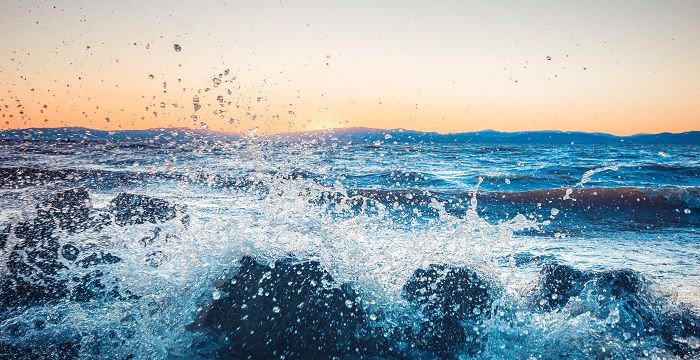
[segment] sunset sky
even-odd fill
[[[490,129],[510,131],[553,129],[604,132],[619,134],[700,130],[700,1],[409,1],[393,2],[363,1],[60,1],[0,0],[0,128],[79,126],[100,129],[141,129],[159,127],[189,127],[241,132],[254,128],[264,133],[356,126],[454,132]]]

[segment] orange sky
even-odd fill
[[[104,129],[138,129],[158,127],[207,127],[215,130],[276,132],[354,126],[456,132],[489,129],[512,131],[551,129],[620,133],[700,131],[700,5],[697,1],[535,2],[402,2],[400,7],[386,2],[208,2],[148,1],[135,3],[98,1],[4,1],[0,13],[0,89],[0,128],[76,126]],[[195,96],[201,108],[195,111]]]

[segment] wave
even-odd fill
[[[211,357],[324,358],[328,356],[364,358],[506,358],[541,357],[596,358],[613,352],[627,359],[646,355],[664,358],[700,355],[700,317],[693,311],[664,299],[645,276],[632,270],[581,270],[549,258],[522,258],[519,262],[540,268],[536,281],[515,292],[494,273],[500,271],[479,262],[488,259],[483,251],[495,249],[515,231],[536,225],[520,218],[500,225],[489,225],[477,218],[453,219],[439,203],[426,204],[442,217],[424,239],[413,233],[378,228],[382,218],[364,214],[347,220],[324,217],[323,211],[307,200],[316,190],[302,176],[268,184],[268,197],[259,203],[251,217],[239,214],[235,217],[244,227],[210,216],[197,220],[196,208],[141,194],[119,193],[103,207],[93,208],[90,189],[77,188],[54,194],[36,206],[36,217],[14,222],[3,229],[2,269],[4,277],[0,283],[0,351],[8,356],[100,358],[115,355],[137,358],[157,354],[178,358]],[[435,196],[470,196],[465,192],[409,195],[413,190],[357,193],[386,201],[399,195],[411,203]],[[558,189],[556,195],[578,200],[599,195]],[[522,196],[522,201],[553,195],[546,191]],[[336,201],[352,199],[352,191]],[[286,178],[285,171],[270,176]],[[488,196],[478,192],[479,202]],[[500,260],[504,252],[494,250]],[[626,196],[637,192],[621,191]]]
[[[586,207],[590,205],[610,206],[614,207],[627,206],[643,206],[650,205],[654,206],[675,207],[686,205],[698,207],[697,201],[700,197],[700,187],[670,188],[641,188],[619,187],[617,188],[590,188],[584,189],[562,188],[500,192],[491,192],[481,191],[476,193],[477,198],[484,202],[508,202],[514,204],[548,204],[569,205],[566,207]],[[414,199],[424,203],[430,198],[449,199],[470,199],[475,193],[471,191],[427,190],[412,191],[406,190],[353,189],[347,192],[353,195],[360,195],[377,200],[396,201],[411,203]]]

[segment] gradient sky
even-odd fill
[[[700,130],[700,1],[420,1],[383,2],[373,1],[54,1],[0,0],[0,128],[79,126],[103,129],[140,129],[158,127],[207,127],[215,130],[275,132],[358,126],[452,132],[492,129],[506,131],[557,129],[627,134],[649,132]]]

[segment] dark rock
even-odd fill
[[[665,318],[659,328],[660,334],[672,352],[678,356],[684,358],[689,358],[700,353],[700,349],[697,344],[700,344],[700,316],[685,308],[681,308],[669,314],[665,314]]]
[[[94,270],[82,276],[71,277],[72,284],[71,291],[68,298],[73,301],[82,302],[90,301],[96,299],[112,299],[127,300],[138,299],[139,297],[128,291],[121,293],[117,285],[113,284],[111,286],[107,284],[104,279],[104,273],[100,270]]]
[[[80,249],[72,244],[61,245],[58,237],[61,231],[75,233],[102,226],[105,218],[96,215],[92,208],[88,190],[84,188],[76,188],[63,191],[50,196],[44,201],[37,205],[37,218],[19,223],[14,227],[14,235],[17,241],[13,248],[9,250],[7,265],[8,272],[0,284],[0,309],[28,306],[69,297],[71,290],[68,279],[60,275],[60,271],[66,268],[62,262],[61,257],[69,261],[75,261],[80,255]],[[87,257],[83,263],[86,267],[95,263],[106,262],[113,263],[117,258],[113,256],[103,256],[94,254]]]
[[[165,200],[138,194],[121,193],[109,203],[109,212],[115,216],[115,221],[118,225],[122,225],[142,224],[147,222],[154,223],[163,222],[175,218],[177,214],[185,212],[184,206],[174,205]]]
[[[478,318],[484,313],[489,311],[493,300],[487,283],[471,270],[466,268],[455,268],[442,265],[430,265],[427,270],[421,269],[416,270],[411,278],[404,286],[404,292],[406,299],[421,306],[424,313],[430,317],[442,317],[446,316],[461,319]]]
[[[24,306],[62,298],[66,297],[69,291],[66,285],[67,281],[59,276],[58,272],[66,267],[59,260],[59,252],[60,244],[54,234],[56,230],[72,233],[80,231],[94,225],[90,217],[91,205],[88,191],[84,188],[77,188],[68,190],[52,195],[45,201],[37,205],[37,217],[33,220],[21,222],[15,226],[14,233],[19,242],[11,250],[8,260],[8,273],[6,278],[0,286],[0,307]]]
[[[467,340],[467,334],[463,324],[458,321],[454,318],[448,316],[423,322],[421,325],[415,341],[417,348],[428,350],[441,358],[455,358],[461,353],[468,351]]]
[[[11,343],[4,340],[0,340],[0,359],[27,360],[67,360],[78,359],[81,346],[80,340],[77,336],[69,339],[42,339],[41,341],[29,342],[24,341],[20,344]]]
[[[594,275],[596,287],[598,288],[600,293],[609,296],[620,298],[638,294],[646,291],[648,287],[646,282],[640,274],[634,271],[627,269],[621,269],[619,270],[605,271]]]
[[[549,264],[543,268],[539,285],[535,292],[535,299],[540,308],[549,311],[562,308],[574,297],[583,298],[583,306],[589,306],[588,311],[599,320],[606,320],[614,313],[614,326],[608,327],[608,336],[622,339],[640,341],[645,337],[662,339],[661,345],[677,356],[685,358],[700,355],[700,316],[689,310],[670,305],[667,300],[655,294],[651,291],[647,280],[637,272],[627,269],[612,270],[596,272],[578,270],[566,265],[556,264]],[[595,306],[587,305],[591,303]]]
[[[50,197],[45,201],[37,205],[37,223],[54,227],[73,233],[77,231],[86,229],[94,224],[90,216],[92,208],[89,193],[86,188],[76,188],[67,190],[56,194]]]
[[[407,300],[419,306],[423,315],[426,320],[420,326],[414,345],[419,349],[442,358],[455,358],[462,354],[474,355],[480,351],[485,340],[480,332],[484,319],[490,315],[490,308],[493,301],[493,295],[486,281],[482,280],[474,271],[461,267],[450,267],[443,265],[430,265],[428,269],[418,269],[404,286],[404,295]]]
[[[223,358],[253,358],[258,359],[301,358],[324,359],[343,356],[358,357],[371,355],[380,356],[387,350],[386,341],[375,335],[365,324],[365,316],[355,293],[349,286],[333,287],[333,278],[314,261],[279,260],[272,268],[258,263],[250,257],[244,257],[237,272],[232,278],[217,282],[217,287],[228,294],[214,301],[202,311],[188,328],[192,330],[204,330],[226,341],[219,355]]]
[[[75,261],[79,255],[80,251],[75,245],[69,243],[64,245],[63,245],[61,249],[61,254],[66,260],[71,261]]]
[[[583,288],[583,285],[591,278],[590,274],[585,273],[570,266],[556,263],[549,263],[544,265],[540,273],[540,279],[535,298],[536,305],[542,309],[548,311],[560,308],[567,304],[570,298],[579,294]]]
[[[107,264],[113,264],[121,261],[120,258],[109,253],[103,252],[97,252],[92,254],[77,261],[76,264],[81,267],[86,268],[93,266]]]
[[[1,231],[0,229],[0,250],[4,250],[11,230],[11,224],[7,224]]]
[[[173,205],[164,200],[146,196],[122,193],[112,200],[106,214],[92,208],[89,191],[81,187],[60,192],[52,195],[36,206],[37,216],[32,220],[21,222],[12,229],[9,225],[0,232],[0,245],[5,248],[10,234],[14,231],[14,235],[17,240],[12,249],[5,249],[9,253],[7,263],[8,273],[0,282],[0,311],[10,308],[29,306],[67,298],[77,301],[86,301],[105,296],[123,297],[114,286],[108,286],[101,283],[105,275],[100,271],[92,271],[80,277],[68,278],[60,272],[66,268],[65,261],[72,262],[77,266],[86,268],[117,263],[122,259],[107,252],[81,253],[80,247],[72,243],[61,244],[58,237],[64,232],[72,234],[90,230],[98,230],[112,222],[122,225],[162,222],[171,219],[184,212],[184,207]],[[158,237],[160,229],[156,229],[152,238],[143,239],[142,243],[147,246]],[[157,266],[157,258],[148,260]]]

